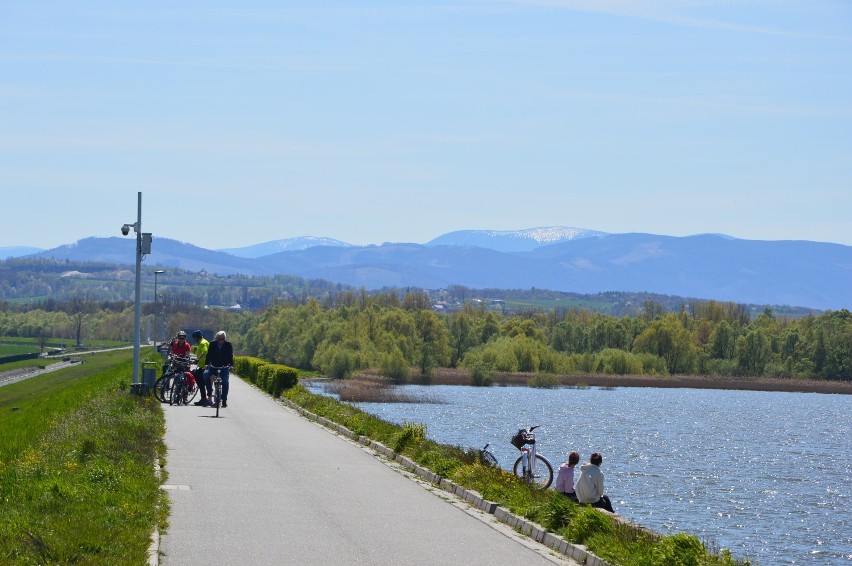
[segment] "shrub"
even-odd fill
[[[382,359],[380,370],[383,375],[389,378],[395,383],[400,384],[406,383],[410,380],[411,369],[409,364],[399,349],[395,348],[392,352],[384,355]]]
[[[411,422],[405,422],[398,436],[393,448],[396,453],[402,453],[407,445],[425,440],[426,434],[426,425],[424,424]]]
[[[546,526],[554,530],[560,529],[570,524],[571,520],[575,517],[579,508],[578,505],[563,495],[555,492],[547,504],[545,515],[547,520]]]
[[[654,549],[653,556],[653,564],[656,566],[698,566],[704,563],[707,553],[703,544],[694,536],[683,533],[679,533],[673,535],[662,537]]]
[[[235,372],[260,388],[276,397],[280,396],[283,390],[293,388],[298,382],[298,370],[283,365],[268,363],[260,359],[246,356],[236,356],[234,362]]]
[[[556,388],[560,386],[559,378],[551,374],[537,374],[529,380],[528,385],[534,388],[542,388],[549,389]]]
[[[610,519],[593,507],[589,506],[581,506],[576,514],[570,522],[566,530],[568,539],[576,543],[582,543],[593,535],[600,533],[609,533],[613,532],[614,528]]]
[[[470,384],[473,386],[491,386],[493,383],[493,374],[483,362],[479,361],[473,364],[469,371],[470,379]]]
[[[417,462],[430,469],[435,473],[443,477],[450,477],[455,469],[459,467],[461,463],[458,459],[441,451],[440,449],[434,448],[422,452],[416,459]]]

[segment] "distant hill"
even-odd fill
[[[530,251],[544,245],[560,243],[583,238],[597,237],[606,235],[605,233],[581,228],[565,227],[543,227],[521,230],[510,231],[468,230],[450,232],[427,242],[426,246],[435,246],[450,245],[479,247],[504,252],[515,252]]]
[[[806,241],[755,241],[710,234],[685,237],[675,237],[647,234],[608,234],[577,229],[577,236],[569,237],[570,229],[554,230],[555,238],[538,240],[531,235],[543,229],[533,229],[526,235],[502,232],[467,231],[448,234],[425,244],[406,244],[313,246],[251,258],[206,249],[164,238],[155,238],[147,263],[226,275],[231,274],[264,275],[285,274],[308,279],[321,279],[371,290],[391,287],[437,289],[459,284],[476,289],[545,289],[576,293],[623,292],[650,293],[751,304],[787,305],[821,309],[852,308],[852,246]],[[133,238],[90,238],[36,254],[60,259],[131,264],[135,258]],[[525,251],[516,248],[522,244],[529,247],[531,241],[540,243]]]
[[[302,237],[276,240],[239,248],[230,248],[217,250],[239,257],[246,258],[257,258],[285,251],[298,251],[317,246],[348,247],[352,247],[352,245],[335,239],[323,237],[304,236]]]
[[[21,246],[16,246],[14,247],[0,247],[0,260],[5,259],[24,256],[34,254],[44,250],[40,248]]]
[[[225,275],[241,273],[251,275],[273,275],[253,259],[240,258],[223,252],[213,251],[171,239],[154,237],[152,244],[152,253],[145,261],[165,267],[173,267],[191,271],[204,271]],[[119,237],[99,238],[84,238],[78,242],[43,251],[33,255],[37,257],[46,257],[81,262],[101,262],[121,264],[134,264],[136,238],[123,238]]]

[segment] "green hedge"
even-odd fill
[[[236,356],[235,361],[235,372],[240,376],[247,379],[262,389],[275,397],[279,397],[282,391],[294,387],[298,382],[298,370],[282,365],[269,363],[258,358],[246,356]]]

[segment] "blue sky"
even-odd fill
[[[427,241],[447,232],[464,229],[510,230],[546,226],[571,226],[611,232],[646,232],[679,236],[709,232],[762,240],[800,239],[852,244],[852,1],[810,0],[590,0],[430,2],[334,1],[38,2],[7,0],[0,4],[0,246],[52,247],[90,236],[118,236],[121,224],[136,220],[137,191],[143,192],[143,230],[161,236],[212,248],[234,247],[303,235],[327,236],[355,244]]]

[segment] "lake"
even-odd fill
[[[602,452],[606,487],[617,513],[662,533],[686,532],[697,536],[712,548],[729,548],[738,559],[747,558],[760,564],[852,564],[852,397],[841,395],[684,389],[627,388],[543,389],[508,387],[410,386],[401,388],[408,394],[436,397],[443,403],[357,403],[358,408],[396,424],[411,421],[427,424],[428,437],[441,443],[477,447],[490,443],[503,468],[510,469],[519,452],[509,444],[509,438],[518,428],[536,425],[539,450],[557,468],[571,450],[579,451],[584,464],[592,452]]]

